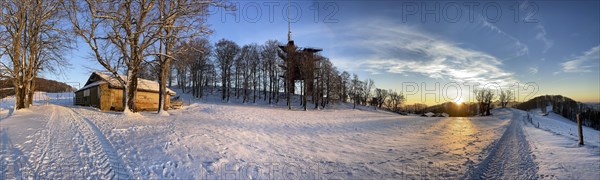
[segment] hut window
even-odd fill
[[[87,90],[84,90],[83,94],[85,94],[82,96],[87,97],[91,94],[90,93],[89,89],[85,89]]]

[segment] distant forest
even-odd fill
[[[514,107],[526,111],[531,109],[540,108],[544,112],[546,112],[546,107],[551,105],[553,112],[571,120],[576,122],[576,114],[579,113],[583,125],[591,127],[595,129],[600,130],[600,111],[591,106],[583,103],[577,102],[570,98],[559,95],[547,95],[534,98],[526,102],[520,103]]]
[[[48,80],[43,78],[35,78],[34,80],[36,85],[35,90],[36,91],[40,91],[53,93],[62,92],[72,92],[76,90],[75,88],[64,83],[52,80]],[[4,97],[13,95],[15,94],[14,90],[14,86],[11,79],[4,79],[0,80],[0,98],[4,98]]]

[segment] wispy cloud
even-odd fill
[[[483,84],[494,83],[501,85],[505,85],[512,82],[516,82],[513,77],[513,73],[505,71],[501,68],[502,62],[495,57],[486,53],[460,47],[461,45],[442,40],[442,38],[426,33],[419,29],[405,26],[401,24],[395,24],[381,20],[358,23],[348,28],[353,30],[350,36],[344,44],[348,46],[358,46],[371,50],[371,56],[364,58],[367,61],[360,65],[368,71],[374,73],[379,73],[383,72],[400,74],[415,73],[436,79],[446,79],[451,81],[477,83]]]
[[[554,45],[554,41],[547,38],[547,34],[546,30],[542,24],[540,22],[536,27],[536,28],[538,31],[538,33],[536,35],[536,39],[540,40],[544,45],[543,52],[544,53],[545,53]]]
[[[600,45],[595,47],[594,47],[578,56],[572,59],[565,62],[561,63],[562,69],[563,72],[570,73],[593,72],[593,68],[597,68],[594,70],[598,70],[597,67],[599,66],[600,56]]]
[[[537,74],[538,72],[538,67],[536,66],[534,67],[530,67],[528,70],[529,73],[532,74]]]
[[[485,27],[494,32],[513,41],[513,46],[517,49],[516,56],[520,56],[525,55],[529,53],[529,49],[528,46],[523,43],[518,39],[508,34],[493,24],[486,21],[485,18],[481,17],[479,19],[483,27]]]

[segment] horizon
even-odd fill
[[[318,47],[324,50],[321,54],[330,59],[339,70],[357,74],[362,79],[373,79],[377,88],[390,89],[403,92],[407,99],[406,104],[420,103],[430,105],[460,101],[473,102],[472,89],[485,86],[515,89],[519,103],[543,95],[562,95],[580,102],[600,103],[600,73],[599,69],[600,29],[600,14],[595,7],[600,5],[599,1],[569,1],[481,2],[468,1],[458,2],[428,1],[424,2],[408,1],[399,2],[393,1],[292,1],[291,12],[291,37],[300,47]],[[213,43],[224,38],[242,45],[252,43],[262,44],[271,38],[285,44],[287,40],[286,2],[274,1],[232,1],[238,8],[234,11],[213,7],[206,23],[215,32],[207,37]],[[68,83],[78,82],[82,87],[92,71],[102,69],[95,60],[88,58],[89,48],[83,43],[76,43],[65,58],[72,64],[62,75],[43,73],[42,77]]]

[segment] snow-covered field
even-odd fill
[[[71,106],[68,99],[36,104],[30,109],[11,112],[7,105],[0,114],[0,179],[41,177],[53,179],[90,178],[146,179],[175,178],[183,179],[222,178],[280,179],[284,178],[317,179],[343,178],[348,179],[373,179],[424,178],[431,179],[532,177],[567,178],[578,178],[598,177],[600,156],[592,145],[583,147],[571,146],[572,137],[527,126],[521,129],[524,123],[520,118],[524,112],[516,110],[497,110],[492,117],[455,118],[404,116],[368,108],[354,110],[343,104],[320,110],[299,111],[276,105],[225,103],[210,100],[194,101],[183,109],[170,111],[171,116],[164,116],[151,112],[130,115],[114,112],[100,112],[94,108]],[[518,155],[517,162],[500,161],[512,155]],[[556,158],[572,158],[555,166]],[[516,169],[529,169],[523,173],[508,174]]]
[[[547,116],[542,116],[538,115],[539,108],[528,113],[532,116],[532,123],[527,121],[523,121],[525,131],[531,147],[533,155],[535,156],[535,161],[538,165],[538,176],[542,178],[559,179],[600,179],[600,131],[584,126],[583,130],[585,146],[578,146],[578,132],[576,123],[552,112]],[[520,116],[526,116],[527,112],[519,110],[512,111]]]

